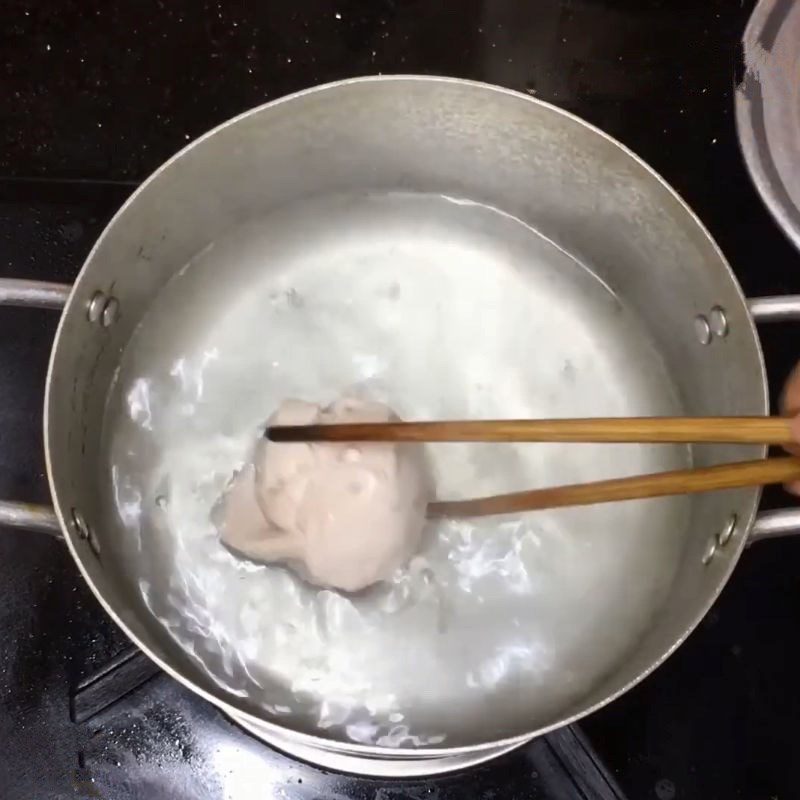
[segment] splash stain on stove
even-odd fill
[[[499,760],[466,773],[435,779],[416,779],[386,782],[331,773],[290,759],[244,733],[210,705],[196,697],[153,666],[148,671],[140,661],[147,658],[133,650],[115,658],[78,686],[73,694],[73,705],[90,732],[76,760],[83,787],[90,785],[104,798],[146,797],[209,798],[237,798],[257,795],[302,800],[316,798],[379,798],[383,800],[451,800],[473,794],[485,800],[499,796],[498,776],[503,774],[502,786],[517,788],[512,797],[538,799],[583,797],[601,800],[621,800],[622,796],[602,769],[584,770],[583,784],[574,782],[568,765],[582,760],[591,765],[595,756],[578,754],[588,745],[577,732],[535,742]]]

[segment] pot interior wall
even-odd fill
[[[105,232],[80,275],[54,349],[46,414],[48,447],[58,509],[66,521],[78,510],[93,532],[88,540],[74,535],[71,540],[88,578],[129,631],[163,660],[177,665],[194,683],[214,695],[220,692],[152,626],[114,557],[117,527],[107,521],[97,487],[103,457],[100,421],[122,351],[155,297],[187,263],[230,232],[314,196],[399,192],[441,195],[487,205],[523,221],[589,268],[627,308],[635,309],[670,375],[684,412],[692,415],[763,414],[767,410],[759,345],[739,289],[712,241],[680,200],[641,162],[600,133],[554,108],[502,90],[447,80],[398,78],[352,82],[303,94],[253,112],[219,128],[172,160],[141,188]],[[694,498],[689,527],[674,534],[684,540],[682,564],[669,600],[626,662],[561,714],[512,728],[488,725],[446,745],[476,745],[486,740],[517,736],[580,712],[625,687],[667,653],[710,605],[736,561],[758,500],[758,491],[744,490]],[[760,449],[720,446],[693,449],[693,462],[698,465],[755,457]],[[97,291],[118,299],[120,309],[112,325],[91,321],[86,311]],[[701,343],[695,318],[723,308],[728,332]],[[708,565],[701,564],[709,542],[734,515],[738,521],[733,536]],[[248,710],[238,699],[224,696],[231,705]]]

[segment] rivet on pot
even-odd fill
[[[119,301],[114,297],[110,297],[103,308],[101,320],[103,327],[110,327],[114,322],[118,314],[119,306]]]
[[[695,319],[694,323],[696,335],[701,344],[706,345],[710,343],[712,337],[711,328],[708,320],[704,315],[700,314]]]
[[[725,310],[720,306],[716,306],[711,309],[709,316],[709,321],[711,332],[718,337],[723,338],[728,334],[729,328],[728,322]]]
[[[705,567],[711,562],[715,555],[717,551],[717,543],[716,538],[712,538],[702,558],[702,563]]]
[[[95,292],[90,301],[87,308],[87,317],[90,322],[94,323],[98,321],[101,316],[106,303],[106,297],[102,291]]]
[[[73,529],[81,539],[89,539],[89,529],[87,524],[81,513],[77,509],[73,507],[70,512]]]
[[[721,530],[716,536],[716,542],[719,547],[724,547],[731,539],[735,531],[738,519],[737,515],[734,513],[729,518]]]

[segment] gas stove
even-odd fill
[[[752,7],[750,2],[657,0],[446,0],[389,0],[253,4],[194,2],[38,3],[7,0],[4,5],[0,177],[0,263],[7,276],[70,282],[108,219],[143,178],[186,141],[240,111],[304,86],[359,74],[399,72],[448,74],[506,85],[560,105],[606,130],[647,160],[682,194],[713,233],[749,295],[800,292],[800,257],[763,208],[739,154],[733,117],[733,90],[739,40]],[[793,724],[800,714],[795,682],[800,652],[794,632],[800,613],[800,540],[769,541],[749,549],[717,605],[683,647],[645,682],[597,714],[478,768],[439,778],[396,781],[360,778],[321,770],[268,748],[165,675],[133,648],[95,602],[61,543],[25,530],[0,533],[0,629],[5,637],[0,682],[0,784],[8,800],[72,797],[129,798],[444,798],[762,798],[800,796],[793,767],[800,755]],[[5,498],[47,503],[41,436],[41,406],[48,352],[57,320],[51,312],[0,309],[0,491]],[[786,327],[764,329],[762,339],[774,394],[799,354]],[[765,497],[765,508],[789,502],[777,489]]]

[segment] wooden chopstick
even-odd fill
[[[786,445],[794,442],[788,419],[779,417],[642,417],[638,418],[614,418],[361,423],[268,427],[264,436],[275,442],[468,442],[699,443],[725,443]],[[765,459],[532,490],[473,499],[433,502],[427,508],[430,517],[470,517],[514,513],[549,508],[584,505],[756,486],[800,480],[800,458],[787,456]]]
[[[608,418],[524,420],[448,421],[329,424],[301,426],[273,426],[266,429],[265,436],[274,442],[381,442],[546,442],[671,443],[743,443],[784,445],[792,442],[789,420],[781,417],[708,417],[690,418],[668,417],[641,417],[637,418]]]
[[[785,456],[692,469],[687,469],[548,488],[464,500],[432,502],[428,507],[428,517],[471,517],[513,513],[557,507],[587,505],[619,501],[756,486],[800,480],[800,458]]]

